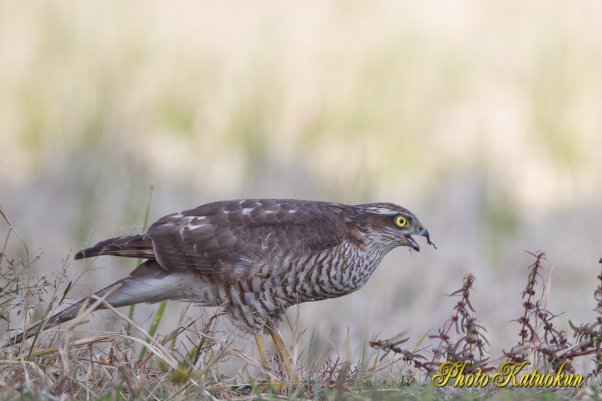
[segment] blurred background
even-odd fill
[[[133,261],[108,258],[72,263],[72,253],[105,238],[141,231],[152,185],[150,219],[215,200],[251,197],[279,197],[327,200],[351,204],[378,201],[396,202],[415,212],[429,229],[438,248],[424,247],[419,254],[398,248],[389,255],[365,288],[352,296],[300,306],[299,326],[314,334],[322,353],[338,352],[360,357],[366,338],[392,336],[405,329],[415,342],[428,330],[435,330],[450,316],[455,301],[445,295],[461,287],[462,277],[469,271],[476,276],[473,304],[489,333],[493,353],[518,341],[518,324],[507,324],[521,313],[520,297],[532,259],[525,251],[546,250],[551,274],[548,302],[553,312],[567,312],[556,323],[568,330],[568,318],[576,322],[592,319],[598,260],[602,255],[602,6],[599,1],[458,0],[453,2],[380,0],[368,2],[352,1],[65,1],[0,2],[0,202],[30,248],[33,272],[54,277],[68,258],[67,278],[76,282],[69,297],[84,296],[131,271]],[[84,327],[116,329],[109,312]],[[155,306],[137,308],[137,321],[147,328]],[[23,246],[12,237],[6,254],[24,256]],[[166,333],[177,315],[161,324]],[[183,305],[174,303],[169,310],[179,311]]]

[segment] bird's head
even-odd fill
[[[429,232],[412,212],[400,206],[390,203],[373,203],[367,204],[357,205],[361,222],[360,224],[362,229],[366,234],[370,242],[384,249],[389,250],[399,246],[408,246],[416,251],[420,251],[420,246],[411,235],[419,235],[425,237],[428,244],[436,246],[431,242]]]

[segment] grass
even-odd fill
[[[312,350],[299,348],[300,340],[307,333],[298,326],[298,318],[289,316],[285,323],[292,334],[291,352],[294,369],[302,379],[299,386],[281,375],[281,361],[272,359],[273,370],[262,367],[254,353],[240,346],[236,337],[219,333],[214,329],[222,314],[217,313],[206,319],[188,317],[188,305],[183,307],[179,324],[168,332],[156,332],[162,317],[162,311],[156,312],[148,331],[136,323],[132,317],[106,305],[113,314],[126,324],[127,330],[94,333],[82,338],[77,328],[90,319],[92,312],[105,300],[99,299],[84,306],[78,317],[49,333],[38,333],[33,339],[1,351],[0,400],[58,400],[69,399],[110,400],[267,399],[334,400],[430,400],[434,399],[461,400],[565,400],[577,396],[590,400],[602,399],[598,388],[602,363],[602,273],[597,277],[600,283],[594,292],[599,318],[590,324],[570,324],[574,332],[572,336],[556,328],[554,322],[558,316],[547,310],[546,287],[542,277],[546,254],[537,251],[533,264],[529,266],[526,284],[522,296],[524,313],[510,324],[518,326],[519,337],[516,344],[499,356],[488,356],[488,338],[470,298],[476,278],[469,274],[464,277],[462,287],[449,296],[459,298],[453,305],[453,313],[440,329],[422,337],[411,348],[403,348],[410,340],[402,336],[384,340],[375,338],[368,344],[378,352],[365,352],[359,360],[336,354],[317,366],[309,356]],[[549,372],[568,361],[568,370],[577,372],[578,361],[590,358],[585,371],[580,371],[586,379],[586,387],[578,389],[498,389],[493,386],[459,389],[452,386],[436,387],[430,380],[443,362],[471,361],[470,372],[497,370],[504,361],[522,362],[529,359],[540,372]],[[0,317],[10,329],[12,322],[22,320],[35,307],[41,293],[52,292],[51,301],[44,309],[42,320],[63,302],[74,283],[64,283],[64,273],[52,281],[29,274],[29,257],[17,258],[4,254],[8,244],[18,232],[1,206],[0,213],[9,228],[0,257],[0,270],[3,290],[0,294]],[[283,381],[283,388],[274,388],[265,380],[270,377]],[[347,335],[347,347],[356,339]]]
[[[599,252],[601,133],[602,58],[598,3],[538,2],[528,6],[503,0],[446,4],[439,2],[326,2],[292,7],[288,2],[127,2],[101,2],[46,2],[0,5],[0,57],[3,67],[0,76],[0,148],[5,149],[0,158],[0,192],[27,240],[21,239],[6,214],[7,235],[1,239],[0,327],[17,330],[61,307],[77,290],[77,270],[64,261],[61,271],[52,276],[68,249],[87,243],[98,234],[140,220],[149,182],[161,188],[157,210],[167,211],[213,199],[252,196],[300,197],[344,201],[389,200],[402,203],[420,214],[444,246],[436,256],[412,260],[412,268],[390,269],[374,278],[356,300],[379,308],[361,307],[362,323],[355,323],[357,312],[345,304],[326,315],[327,306],[320,303],[322,321],[306,321],[303,327],[318,327],[309,346],[292,336],[306,378],[318,381],[325,374],[324,395],[333,399],[342,393],[367,398],[434,396],[438,391],[416,383],[396,390],[408,369],[402,362],[377,358],[365,339],[412,325],[413,336],[441,323],[439,295],[451,280],[462,281],[465,264],[477,277],[482,296],[472,292],[472,302],[494,330],[521,330],[503,319],[514,314],[509,306],[498,316],[500,298],[518,299],[510,284],[516,280],[518,248],[540,246],[554,250],[557,285],[553,298],[561,310],[590,312],[573,292],[587,284],[589,260]],[[260,381],[268,375],[254,365],[255,355],[234,343],[218,352],[224,332],[205,339],[211,314],[198,321],[189,320],[188,306],[181,307],[175,323],[168,318],[175,305],[167,305],[156,332],[145,323],[144,308],[132,308],[127,320],[109,311],[116,322],[138,322],[148,333],[132,328],[88,337],[89,354],[79,358],[73,341],[63,353],[72,366],[87,372],[85,360],[112,359],[122,343],[137,349],[126,357],[133,376],[156,380],[142,386],[145,397],[157,391],[175,398],[193,397],[194,390],[171,383],[194,375],[209,353],[220,357],[199,382],[215,394],[225,394],[218,385],[234,373],[237,382]],[[60,378],[58,353],[68,332],[81,340],[80,326],[41,334],[29,343],[22,358],[14,353],[3,355],[7,367],[18,361],[22,381],[1,378],[7,399],[13,386],[29,380],[32,392],[52,392]],[[83,385],[65,393],[112,398],[120,392],[129,393],[126,368],[95,362],[89,385],[72,371],[68,379]],[[372,375],[336,393],[336,374],[346,360]],[[342,349],[338,325],[324,324],[334,315],[352,325],[341,360],[323,348]],[[154,354],[140,367],[142,350],[158,341],[177,369]],[[100,268],[87,276],[87,281],[98,279]],[[492,395],[502,398],[516,394],[501,392]],[[532,397],[553,397],[540,391]]]
[[[513,6],[502,0],[445,5],[431,0],[418,4],[388,0],[353,4],[324,2],[298,8],[271,0],[259,6],[237,2],[129,2],[126,6],[114,0],[71,4],[52,1],[11,7],[0,14],[0,58],[3,62],[0,87],[0,148],[7,149],[0,158],[0,196],[32,249],[43,249],[43,259],[31,266],[31,272],[42,275],[58,270],[66,252],[88,245],[106,234],[124,235],[141,229],[149,184],[158,188],[152,207],[157,214],[180,210],[212,200],[240,197],[294,197],[348,202],[391,201],[412,209],[446,247],[437,252],[423,253],[404,266],[397,265],[398,256],[388,258],[355,302],[367,319],[358,325],[345,302],[303,307],[328,312],[350,323],[352,335],[368,340],[373,326],[390,336],[403,317],[416,322],[424,315],[420,306],[439,298],[444,284],[468,269],[478,277],[482,294],[496,291],[496,299],[511,290],[515,277],[504,280],[508,266],[519,266],[520,248],[552,250],[559,283],[566,283],[563,273],[583,287],[590,276],[585,267],[598,252],[600,219],[601,115],[597,112],[602,92],[600,45],[597,3],[538,2],[534,7]],[[126,266],[105,259],[91,264],[73,263],[67,273],[74,284],[82,266],[88,269],[85,283],[116,279]],[[326,318],[316,328],[341,347],[347,329],[334,327]],[[557,286],[554,298],[572,311],[579,308],[570,288]],[[88,291],[83,285],[70,288],[73,298]],[[433,321],[423,321],[414,337],[432,327]],[[480,311],[487,313],[497,310],[483,300]],[[572,232],[561,243],[552,232]],[[150,313],[146,307],[136,307],[137,318]],[[363,346],[350,345],[355,359]],[[162,325],[171,318],[169,305]]]

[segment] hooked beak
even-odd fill
[[[410,247],[417,252],[420,252],[420,247],[418,243],[414,240],[412,236],[408,235],[405,235],[405,238]]]
[[[433,246],[436,250],[437,249],[436,245],[430,240],[430,235],[427,229],[423,227],[422,227],[420,231],[417,234],[422,236],[426,238],[428,244]],[[411,248],[418,252],[420,251],[420,247],[418,243],[409,235],[406,235],[405,237]]]

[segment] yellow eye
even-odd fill
[[[407,218],[401,215],[399,215],[395,217],[394,222],[397,227],[402,228],[406,227],[408,224],[409,223]]]

